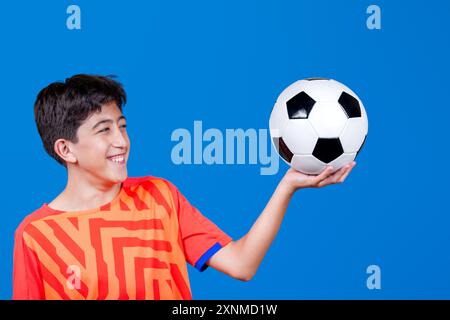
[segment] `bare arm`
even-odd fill
[[[312,176],[303,174],[293,169],[289,169],[278,185],[266,206],[247,234],[238,240],[230,243],[219,251],[208,260],[208,265],[237,279],[248,281],[254,276],[260,264],[278,231],[280,227],[289,203],[295,191],[302,188],[313,187],[315,188],[337,183],[342,183],[355,165],[354,161],[353,163],[346,166],[335,172],[330,168],[325,169],[320,175]]]

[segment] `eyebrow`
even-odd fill
[[[96,128],[102,124],[107,123],[111,123],[114,121],[110,119],[105,119],[103,120],[102,120],[96,123],[92,128],[92,130],[96,130],[94,129]],[[126,120],[126,117],[123,115],[121,115],[117,120],[117,122],[123,119]]]

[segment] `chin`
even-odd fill
[[[110,173],[108,176],[108,180],[112,182],[114,184],[120,183],[124,182],[127,178],[128,176],[126,168],[124,171],[120,173],[116,172]]]
[[[121,183],[126,180],[128,176],[126,171],[125,173],[121,175],[118,177],[117,178],[117,183]]]

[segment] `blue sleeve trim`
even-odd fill
[[[201,272],[205,271],[208,267],[208,266],[206,263],[214,254],[222,248],[222,246],[217,242],[201,256],[195,265],[195,268]]]

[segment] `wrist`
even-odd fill
[[[280,182],[277,188],[278,190],[279,188],[279,192],[289,197],[292,197],[296,190],[300,189],[299,188],[295,188],[291,182],[286,179],[285,180],[285,176]]]

